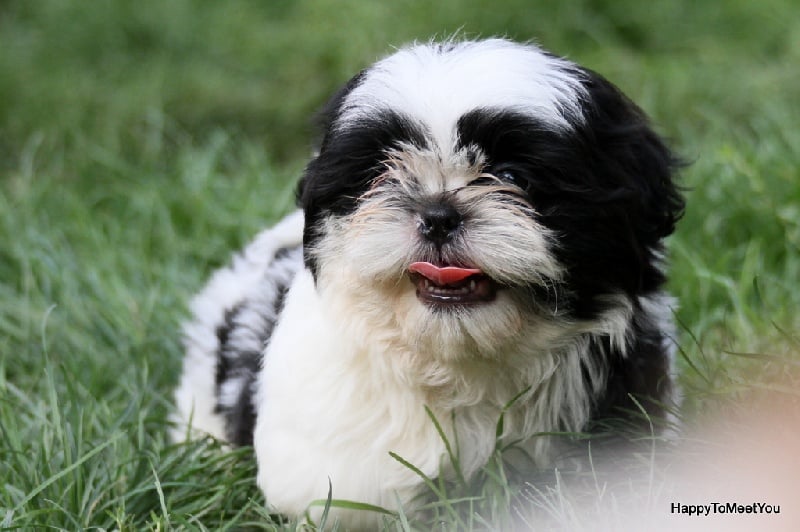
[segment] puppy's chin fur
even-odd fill
[[[430,477],[453,475],[444,439],[457,443],[462,473],[469,478],[493,455],[501,415],[503,441],[518,441],[539,465],[547,464],[553,451],[551,432],[588,430],[596,420],[641,406],[656,420],[672,399],[671,299],[663,293],[662,239],[671,233],[683,205],[671,177],[673,158],[637,108],[602,77],[527,45],[493,40],[412,46],[360,73],[333,99],[323,114],[324,136],[317,156],[309,163],[298,190],[301,211],[260,235],[230,266],[219,271],[192,303],[194,318],[184,328],[187,355],[177,398],[175,440],[202,431],[239,445],[253,444],[258,462],[258,483],[275,512],[301,517],[313,501],[325,499],[331,482],[332,496],[407,511],[423,485],[417,473],[389,455],[395,453]],[[448,268],[478,276],[479,290],[468,284],[468,298],[438,301],[415,269],[414,264],[438,271]],[[376,513],[338,511],[348,527],[373,527]],[[435,290],[454,289],[446,282]]]

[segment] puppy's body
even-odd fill
[[[331,482],[334,498],[355,500],[392,508],[410,501],[422,485],[418,475],[388,454],[392,451],[430,476],[448,473],[447,449],[426,407],[458,449],[462,471],[469,476],[488,460],[495,446],[497,422],[505,406],[517,397],[503,419],[503,440],[522,440],[534,459],[545,463],[551,442],[537,433],[585,430],[593,420],[633,406],[631,393],[656,417],[671,397],[670,300],[662,291],[661,240],[671,232],[683,204],[671,181],[672,158],[638,109],[603,78],[531,46],[492,40],[405,48],[355,77],[330,103],[324,115],[325,135],[318,155],[308,164],[298,195],[302,210],[258,237],[230,267],[217,273],[193,304],[194,320],[185,327],[187,358],[177,398],[180,423],[236,443],[254,445],[259,467],[258,482],[269,504],[282,514],[301,515],[312,500],[324,499]],[[370,514],[345,515],[355,525]]]

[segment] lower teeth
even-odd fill
[[[436,286],[430,283],[427,279],[425,282],[425,288],[426,292],[436,295],[466,295],[476,290],[476,283],[474,280],[470,281],[469,285],[458,288],[444,288]]]

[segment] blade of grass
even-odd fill
[[[14,507],[13,512],[17,512],[48,487],[65,476],[70,474],[78,469],[85,463],[114,443],[124,436],[118,433],[112,436],[106,441],[91,450],[64,469],[53,475],[46,480],[34,489],[21,501]]]
[[[453,450],[449,440],[432,410],[426,405],[424,410],[432,422],[440,438],[444,444],[450,462],[454,469],[459,481],[462,485],[467,483],[466,482],[460,463],[459,458]]]

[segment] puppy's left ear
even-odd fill
[[[583,103],[586,126],[582,132],[590,137],[586,145],[592,146],[595,168],[599,169],[620,188],[626,190],[632,201],[628,204],[632,218],[641,224],[642,237],[652,244],[672,233],[677,222],[683,214],[684,200],[673,178],[677,170],[685,164],[673,154],[662,139],[652,128],[644,112],[616,87],[602,76],[590,70],[583,70],[583,84],[588,96]]]

